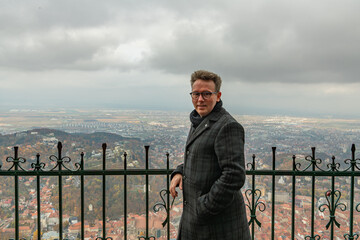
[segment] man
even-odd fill
[[[192,124],[186,144],[184,158],[184,163],[178,166],[171,176],[170,193],[175,198],[178,194],[176,190],[177,185],[183,192],[183,212],[179,227],[178,240],[249,240],[250,236],[244,201],[240,189],[245,181],[244,144],[244,129],[222,106],[220,87],[221,87],[221,79],[216,73],[200,70],[193,73],[191,77],[192,92],[190,93],[195,110],[190,113],[190,119]]]

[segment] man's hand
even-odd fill
[[[174,198],[178,196],[178,192],[175,190],[178,185],[180,190],[184,189],[183,188],[182,185],[182,175],[179,173],[175,175],[172,179],[170,185],[170,193],[172,196]]]

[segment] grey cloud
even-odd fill
[[[360,6],[360,2],[352,1],[348,5],[332,1],[303,1],[299,2],[277,1],[260,4],[259,0],[254,3],[246,7],[243,2],[222,8],[213,15],[218,15],[216,19],[209,18],[209,25],[204,27],[194,19],[186,24],[177,26],[173,30],[173,37],[154,46],[154,54],[149,62],[153,66],[162,70],[175,73],[200,67],[218,71],[230,79],[243,81],[262,82],[308,83],[319,82],[358,82],[360,58],[360,29],[358,25],[360,17],[357,11]],[[199,15],[207,17],[206,13],[199,10]]]
[[[137,6],[131,1],[122,1],[123,6],[116,1],[99,2],[95,1],[31,1],[27,2],[19,1],[5,1],[0,4],[0,32],[1,36],[0,43],[0,67],[22,70],[42,71],[50,69],[70,69],[97,70],[111,67],[115,67],[124,70],[133,69],[135,65],[124,62],[117,62],[116,60],[102,59],[100,55],[106,51],[109,53],[120,45],[130,43],[139,37],[136,32],[144,23],[150,21],[145,16],[146,9],[139,10],[133,9]]]
[[[108,10],[109,6],[105,4],[98,4],[98,1],[70,1],[66,0],[62,1],[18,1],[3,1],[0,4],[1,9],[0,12],[0,28],[2,32],[15,33],[27,32],[43,30],[47,30],[53,26],[64,27],[83,27],[100,25],[108,21],[111,16]]]
[[[360,5],[359,1],[293,1],[201,1],[107,1],[103,2],[82,0],[76,1],[4,1],[0,3],[0,65],[4,68],[38,71],[62,69],[67,70],[87,70],[96,71],[109,68],[125,71],[148,69],[179,75],[188,74],[194,70],[202,68],[212,70],[232,81],[300,83],[329,82],[358,82],[360,55],[359,47],[360,33],[358,26],[360,19],[358,12]],[[144,43],[143,49],[137,50],[139,57],[138,61],[126,61],[130,54],[120,52],[129,46],[136,48],[138,42]]]

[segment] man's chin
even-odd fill
[[[208,115],[208,112],[204,111],[198,111],[198,114],[202,117],[206,117],[204,116]]]

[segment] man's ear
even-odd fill
[[[217,102],[219,102],[221,97],[221,94],[223,93],[219,92],[217,94]]]

